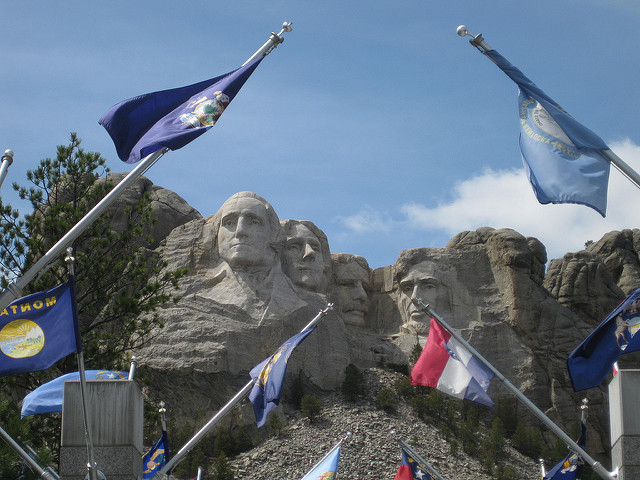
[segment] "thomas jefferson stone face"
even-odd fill
[[[336,298],[341,316],[346,324],[361,327],[365,325],[364,319],[369,310],[370,304],[366,291],[369,287],[369,271],[354,260],[347,263],[334,264],[334,280],[336,284],[335,290]]]
[[[414,325],[419,331],[422,328],[417,324],[424,324],[424,332],[428,330],[429,319],[421,307],[414,304],[414,300],[421,298],[425,304],[433,304],[436,298],[436,289],[438,282],[435,276],[435,264],[430,261],[424,261],[411,267],[405,276],[399,279],[399,307],[402,318],[405,325]]]
[[[218,233],[218,248],[219,256],[233,267],[246,267],[250,266],[265,267],[273,262],[274,253],[269,244],[271,229],[264,204],[255,198],[247,197],[240,197],[228,200],[221,209],[221,221]]]
[[[283,261],[285,271],[294,284],[306,290],[314,291],[318,291],[321,285],[323,279],[324,261],[320,241],[313,232],[303,224],[295,224],[288,233],[284,251]]]

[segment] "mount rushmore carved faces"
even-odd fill
[[[227,199],[218,212],[219,219],[217,237],[218,256],[234,269],[243,269],[264,270],[273,265],[284,239],[284,233],[280,225],[279,220],[272,207],[260,196],[251,192],[239,192]]]
[[[434,261],[424,260],[420,261],[420,257],[414,257],[396,263],[396,277],[398,285],[398,306],[402,318],[403,324],[400,328],[401,333],[427,334],[429,329],[429,319],[421,306],[416,304],[419,297],[426,304],[433,305],[436,299],[437,287],[439,283],[436,277],[436,267]]]
[[[368,312],[370,307],[370,301],[367,293],[369,288],[371,271],[365,258],[357,255],[345,253],[331,253],[333,277],[333,296],[337,305],[337,309],[346,325],[365,327],[365,316]]]
[[[328,277],[331,267],[331,259],[328,241],[326,235],[310,221],[292,220],[282,220],[281,222],[287,237],[282,256],[282,265],[284,273],[292,280],[294,284],[304,290],[314,292],[325,293],[328,282]]]

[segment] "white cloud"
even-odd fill
[[[559,258],[566,253],[582,249],[586,240],[598,240],[609,231],[630,228],[640,228],[640,211],[635,207],[640,202],[640,189],[616,170],[612,168],[609,183],[607,217],[603,218],[592,209],[579,205],[541,205],[537,201],[522,169],[507,171],[486,170],[482,175],[462,181],[455,188],[453,201],[431,208],[415,203],[403,205],[400,210],[406,217],[407,224],[413,228],[428,230],[440,230],[450,235],[484,226],[511,228],[526,236],[536,237],[547,247],[548,258]],[[640,147],[629,140],[610,144],[613,151],[636,171],[640,165]]]
[[[374,232],[388,232],[394,223],[388,216],[376,211],[371,206],[366,206],[355,214],[348,216],[340,216],[336,217],[336,221],[342,224],[349,230],[358,234],[364,234]]]

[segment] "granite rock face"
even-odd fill
[[[546,249],[536,238],[526,238],[513,230],[486,227],[458,234],[443,248],[420,248],[400,252],[396,264],[372,270],[360,261],[359,288],[367,294],[364,321],[345,321],[346,309],[341,303],[324,315],[316,330],[298,347],[288,363],[287,382],[300,375],[308,392],[338,392],[348,363],[365,370],[392,363],[406,363],[417,342],[422,347],[427,335],[405,327],[407,298],[414,294],[402,281],[413,265],[421,265],[431,281],[421,287],[435,311],[464,337],[509,380],[566,432],[575,424],[583,396],[590,398],[588,451],[605,458],[609,451],[608,410],[605,385],[585,392],[573,392],[566,369],[566,358],[626,295],[640,284],[640,230],[613,231],[581,251],[547,263]],[[244,192],[233,201],[250,197],[255,207],[266,208],[271,238],[262,249],[275,259],[270,265],[224,262],[220,250],[227,212],[224,208],[205,219],[170,193],[158,198],[155,214],[163,227],[152,231],[169,269],[188,267],[190,272],[181,284],[181,301],[158,312],[165,325],[138,354],[140,371],[150,379],[149,398],[153,401],[165,400],[176,417],[190,422],[209,418],[250,380],[249,370],[271,354],[287,339],[299,331],[330,302],[345,302],[345,288],[355,288],[334,271],[320,289],[305,290],[305,284],[292,281],[279,261],[290,240],[270,205],[258,196]],[[252,409],[247,404],[224,421],[231,425],[254,425]],[[494,397],[510,395],[496,378],[488,391]],[[301,248],[300,261],[307,255],[326,255],[328,248]],[[160,191],[146,183],[131,193],[130,202],[144,191]],[[339,257],[343,261],[349,254],[332,254],[334,270]],[[631,358],[626,364],[634,368],[639,362]],[[235,229],[243,222],[236,220]]]

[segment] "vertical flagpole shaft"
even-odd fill
[[[5,430],[0,427],[0,435],[5,441],[29,466],[33,470],[38,474],[38,476],[44,480],[58,480],[59,478],[57,475],[43,468],[16,442],[13,439]]]
[[[155,474],[153,478],[165,478],[168,474],[184,457],[216,424],[251,392],[255,381],[252,378],[247,384],[204,425],[176,454],[170,459],[160,471]],[[320,311],[301,331],[302,332],[316,325],[329,311],[334,304],[329,303],[326,308]]]
[[[137,166],[117,185],[46,253],[36,263],[17,279],[8,285],[0,297],[0,312],[4,309],[14,300],[22,296],[22,290],[40,271],[46,267],[60,255],[68,245],[80,236],[117,198],[127,188],[160,158],[168,149],[164,148],[149,155],[139,162]]]
[[[196,480],[201,480],[202,478],[202,467],[199,466],[198,468]]]
[[[14,154],[12,150],[6,149],[1,159],[0,172],[0,188],[8,172],[8,168],[13,162],[13,156]]]
[[[425,311],[425,312],[432,316],[460,343],[470,352],[496,376],[529,410],[559,437],[595,471],[602,479],[611,480],[614,478],[600,463],[595,460],[552,421],[537,407],[517,388],[512,384],[465,340],[452,328],[432,309],[430,305],[424,303],[422,299],[418,297],[417,302]]]
[[[438,480],[447,480],[438,472],[409,445],[401,439],[398,439],[398,441],[405,450],[410,454],[412,458],[416,459],[420,465],[424,468],[429,471],[429,473],[433,476]]]
[[[261,56],[269,54],[271,50],[284,41],[282,34],[285,32],[289,32],[293,29],[291,26],[293,22],[287,22],[285,21],[280,32],[278,34],[272,33],[270,37],[265,44],[256,51],[249,59],[244,62],[242,66],[243,66]]]
[[[83,412],[83,419],[85,430],[85,438],[87,445],[87,452],[88,462],[87,466],[90,480],[98,480],[91,426],[88,410],[86,395],[86,386],[85,369],[83,351],[80,349],[77,353],[77,359],[80,383],[81,397]],[[65,259],[71,276],[75,276],[74,267],[74,263],[73,250],[70,246],[67,250],[67,255]],[[73,309],[78,308],[74,304]]]

